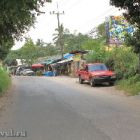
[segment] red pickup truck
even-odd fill
[[[108,69],[105,64],[101,63],[95,63],[91,64],[87,64],[83,67],[85,68],[78,71],[79,81],[80,84],[83,84],[84,81],[89,81],[91,86],[93,87],[94,86],[97,84],[99,84],[107,82],[111,85],[114,85],[116,78],[116,74],[113,72],[109,70]]]

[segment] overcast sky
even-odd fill
[[[65,14],[60,16],[60,22],[63,23],[64,27],[64,28],[68,28],[71,32],[74,32],[76,30],[78,31],[76,32],[87,33],[92,29],[104,21],[106,17],[110,16],[111,15],[119,15],[123,12],[120,11],[116,8],[109,5],[109,0],[62,0],[51,0],[54,2],[50,3],[47,3],[45,7],[41,9],[46,13],[41,15],[37,18],[37,23],[36,23],[34,28],[31,28],[29,32],[25,35],[32,38],[34,42],[38,39],[42,39],[45,42],[52,42],[53,34],[55,32],[55,28],[57,28],[57,19],[56,15],[51,15],[50,12],[53,11],[57,11],[57,2],[59,6],[59,12],[65,12]],[[16,44],[13,48],[13,49],[17,49],[21,47],[24,43],[24,41],[20,42],[16,42]]]

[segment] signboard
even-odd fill
[[[132,34],[134,31],[134,27],[128,23],[128,21],[123,17],[125,16],[111,16],[109,19],[109,26],[108,30],[109,28],[108,35],[108,40],[109,38],[108,43],[111,44],[116,44],[120,45],[118,44],[123,44],[123,43],[125,39],[125,34],[128,33]]]
[[[82,54],[78,53],[80,54],[75,54],[73,57],[73,61],[80,61],[81,59]]]

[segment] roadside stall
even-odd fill
[[[59,74],[62,75],[69,75],[71,72],[71,64],[73,60],[72,56],[71,58],[65,59],[61,61],[60,60],[57,64],[59,68]]]
[[[57,62],[58,62],[62,60],[63,59],[54,59],[56,60],[51,60],[46,63],[45,66],[45,70],[44,75],[47,76],[54,76],[58,75],[57,70],[57,64],[56,66]]]
[[[84,54],[87,54],[88,52],[89,51],[80,50],[82,51],[78,50],[76,50],[69,53],[72,54],[73,54],[73,62],[71,64],[71,75],[69,76],[76,77],[77,77],[77,71],[82,68],[82,67],[85,62],[84,58]]]
[[[33,64],[31,67],[33,71],[34,71],[37,76],[39,76],[43,75],[44,69],[45,68],[43,64]]]

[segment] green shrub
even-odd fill
[[[117,48],[112,51],[112,56],[114,63],[114,69],[116,72],[119,80],[120,79],[126,78],[126,79],[135,75],[136,75],[137,71],[138,62],[138,58],[136,54],[134,53],[133,52],[130,48],[123,47],[121,48]]]
[[[4,95],[3,94],[8,88],[11,82],[11,80],[9,76],[5,71],[0,68],[0,96]]]
[[[101,62],[106,64],[109,68],[110,69],[116,72],[118,81],[118,88],[124,90],[130,94],[131,95],[135,95],[139,93],[140,91],[140,75],[137,75],[138,66],[139,62],[137,54],[134,53],[131,47],[121,46],[123,47],[110,47],[107,51],[107,49],[103,44],[99,44],[97,41],[98,44],[96,45],[96,43],[92,42],[85,44],[87,45],[86,48],[92,49],[91,51],[86,57],[87,62],[93,63],[96,62]],[[94,46],[95,44],[96,46]]]
[[[86,57],[87,62],[91,63],[98,62],[106,62],[106,61],[108,57],[109,53],[106,51],[104,45],[103,47],[95,46],[93,49]]]
[[[137,73],[138,59],[137,55],[128,47],[122,46],[124,47],[115,48],[115,47],[110,51],[109,51],[103,46],[95,46],[91,52],[91,53],[86,56],[87,63],[88,62],[101,62],[106,64],[109,68],[110,69],[115,71],[117,75],[118,79],[128,78],[135,75]]]
[[[140,92],[140,74],[139,76],[138,74],[134,76],[127,79],[122,80],[118,82],[117,88],[125,91],[129,94],[127,95],[138,95]]]

